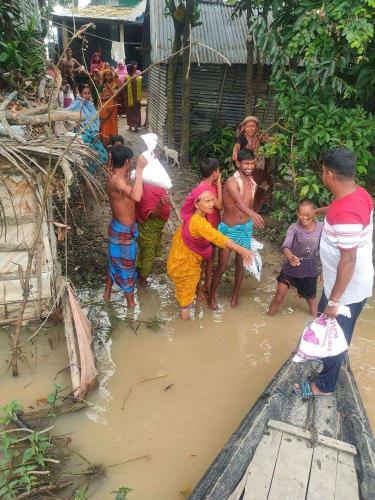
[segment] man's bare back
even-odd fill
[[[132,186],[128,178],[127,179],[122,172],[119,176],[115,170],[110,177],[108,184],[108,189],[109,199],[113,217],[115,219],[119,222],[126,225],[132,225],[135,221],[135,201],[130,196]]]

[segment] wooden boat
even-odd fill
[[[293,362],[291,357],[280,369],[211,465],[190,496],[190,500],[258,500],[262,499],[279,500],[303,499],[336,500],[375,499],[375,442],[353,373],[347,363],[341,368],[337,392],[332,396],[303,400],[293,394],[291,388],[294,382],[312,379],[319,369],[319,363],[313,362],[298,364]]]

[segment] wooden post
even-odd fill
[[[181,135],[180,161],[183,166],[189,163],[190,130],[191,110],[191,51],[190,47],[191,39],[191,28],[192,16],[195,0],[186,0],[186,7],[185,24],[183,34],[183,46],[185,49],[183,53],[183,81],[182,104]]]

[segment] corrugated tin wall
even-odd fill
[[[191,134],[192,138],[198,134],[209,130],[215,116],[225,122],[228,126],[235,127],[245,118],[245,87],[246,65],[200,65],[192,65],[192,91]],[[149,126],[166,143],[166,85],[167,65],[161,65],[151,70],[149,92]],[[175,135],[176,145],[179,146],[181,137],[181,111],[182,89],[182,68],[180,64],[177,74],[175,120]],[[256,114],[265,129],[274,122],[275,112],[275,106],[273,101],[269,99],[266,111],[260,110]],[[266,99],[269,91],[268,82],[270,69],[266,68],[261,86],[256,97]]]
[[[159,65],[152,68],[149,74],[148,97],[148,117],[150,129],[159,136],[159,139],[162,144],[167,144],[166,122],[167,110],[167,65]]]

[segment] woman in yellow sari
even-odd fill
[[[99,118],[100,116],[100,136],[101,140],[105,146],[108,146],[110,141],[110,137],[118,135],[118,125],[117,102],[116,98],[110,100],[117,89],[117,86],[113,72],[107,69],[102,72],[102,84],[99,89],[101,104]]]
[[[187,197],[181,210],[182,223],[174,235],[167,262],[167,273],[175,287],[176,299],[180,307],[180,317],[185,320],[189,319],[189,307],[193,303],[200,278],[202,261],[208,259],[212,252],[212,244],[222,248],[227,248],[235,251],[241,255],[245,263],[252,260],[252,252],[245,248],[238,245],[215,229],[206,219],[206,215],[212,213],[214,206],[214,195],[203,185],[198,185]]]

